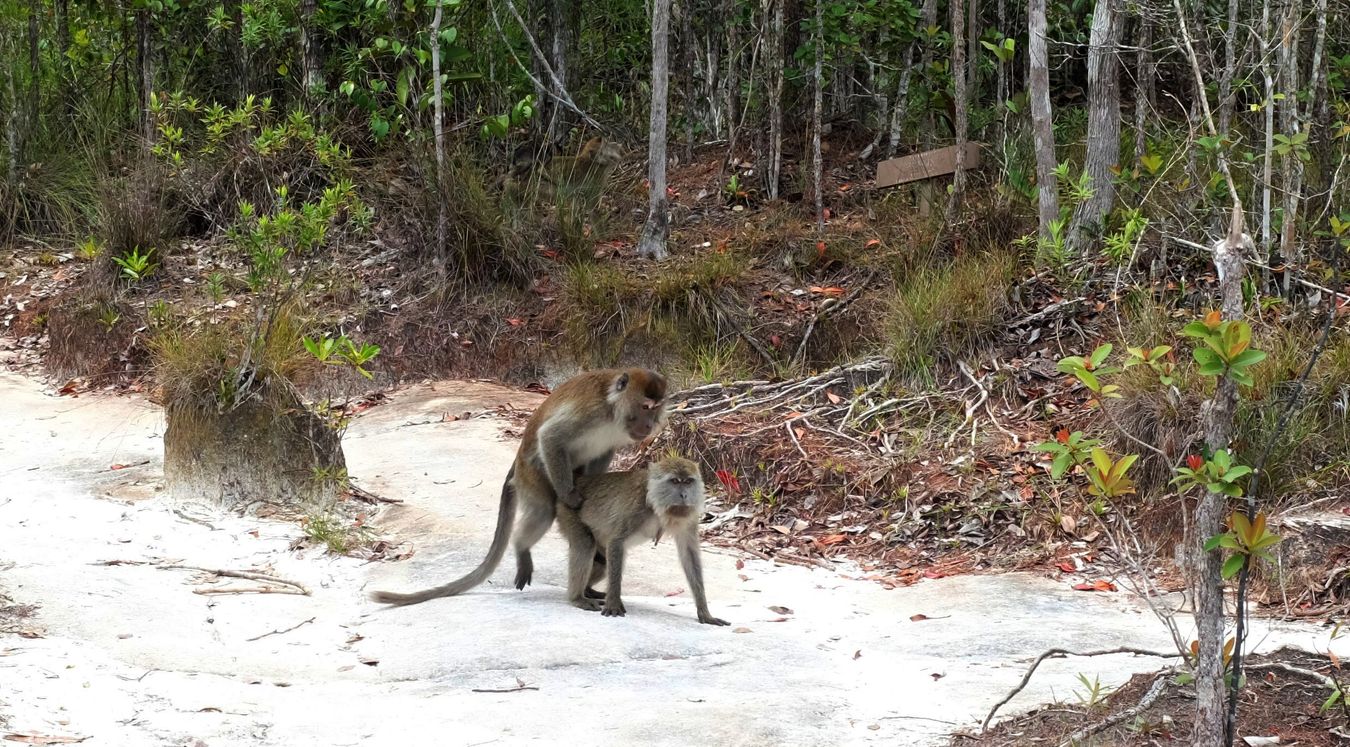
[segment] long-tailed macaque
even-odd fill
[[[496,530],[486,557],[471,573],[444,585],[414,593],[373,592],[370,597],[377,602],[405,605],[462,593],[489,578],[504,556],[518,502],[523,512],[513,534],[517,558],[516,589],[522,589],[532,581],[533,563],[530,551],[553,523],[558,503],[576,507],[581,496],[574,491],[574,469],[588,476],[606,471],[616,450],[653,436],[664,426],[667,381],[659,372],[634,367],[624,370],[599,370],[582,373],[564,382],[545,399],[527,422],[516,458],[503,486]]]
[[[728,622],[710,614],[706,600],[697,528],[704,509],[704,487],[697,464],[679,457],[669,456],[643,469],[578,476],[575,487],[582,497],[580,509],[559,506],[558,525],[569,542],[569,601],[581,609],[602,611],[603,616],[622,616],[627,612],[621,599],[621,581],[626,547],[645,538],[673,536],[684,573],[694,599],[699,623],[727,626]],[[607,567],[607,585],[603,607],[591,596],[589,586],[599,579],[601,567],[597,553],[603,556]]]
[[[615,166],[621,161],[623,153],[618,144],[596,136],[587,141],[575,157],[553,156],[537,172],[533,161],[518,158],[503,181],[503,188],[512,195],[525,195],[532,173],[537,176],[536,196],[542,201],[551,202],[560,197],[576,196],[588,201],[598,198]]]

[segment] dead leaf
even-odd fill
[[[766,622],[774,623],[785,622],[789,619],[785,617],[779,617],[777,618],[770,619]]]
[[[861,650],[856,650],[855,653],[852,658],[855,660],[859,659],[861,656]]]
[[[1113,592],[1117,591],[1117,587],[1111,582],[1104,580],[1098,580],[1093,582],[1076,584],[1072,587],[1074,590],[1104,592]]]
[[[524,324],[523,320],[519,318],[509,318],[505,320],[510,326],[514,327],[518,327]]]
[[[362,664],[369,666],[378,666],[379,660],[375,658],[363,655],[358,657],[358,661]]]
[[[945,677],[945,673],[935,673],[930,674],[931,678],[935,681]]]
[[[10,733],[3,738],[7,741],[31,744],[47,745],[54,744],[74,744],[86,741],[89,737],[81,737],[54,735],[45,735],[32,733],[28,734]]]
[[[1066,532],[1071,534],[1075,532],[1076,526],[1076,522],[1073,517],[1066,515],[1061,515],[1059,522],[1060,527]]]
[[[839,404],[843,399],[837,395],[832,391],[826,390],[825,394],[829,400],[833,404]]]
[[[733,632],[736,633],[749,633],[753,631],[749,628],[745,627],[736,627]]]
[[[744,567],[744,561],[741,559],[737,559],[735,562],[735,568],[738,570],[742,570]]]
[[[1073,563],[1067,561],[1063,561],[1056,564],[1058,568],[1062,571],[1066,573],[1073,573],[1076,569]]]
[[[113,471],[125,469],[127,465],[119,464],[112,464],[109,469]]]
[[[747,575],[743,574],[738,574],[740,580],[744,582],[748,581],[749,577]]]
[[[921,614],[915,614],[910,617],[911,622],[918,622],[925,621],[929,619],[927,615]]]
[[[848,536],[844,534],[830,534],[817,539],[817,543],[828,546],[836,544],[844,541]]]
[[[665,594],[666,597],[674,597],[683,594],[685,590],[682,588],[680,588]]]
[[[784,606],[776,605],[772,605],[767,608],[780,615],[789,615],[793,614],[793,610]]]

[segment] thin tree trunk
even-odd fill
[[[1088,62],[1088,132],[1094,134],[1088,139],[1084,167],[1093,195],[1077,206],[1066,240],[1069,254],[1081,255],[1100,237],[1100,229],[1114,204],[1114,175],[1111,168],[1120,162],[1120,104],[1117,49],[1120,40],[1123,15],[1115,5],[1118,0],[1098,0],[1093,15]]]
[[[954,86],[954,117],[955,143],[957,148],[951,194],[945,213],[945,219],[948,225],[952,225],[958,216],[964,193],[966,177],[965,168],[965,150],[968,134],[968,107],[967,82],[971,76],[967,68],[968,59],[964,32],[965,20],[961,0],[950,0],[952,44],[951,75]],[[973,4],[977,0],[965,0]]]
[[[924,180],[919,182],[915,189],[918,199],[920,216],[926,218],[931,214],[932,206],[933,187],[930,180]],[[933,146],[935,125],[933,112],[929,109],[924,115],[920,125],[919,141],[921,150],[927,150]],[[937,0],[924,0],[921,11],[922,28],[930,28],[938,25]],[[921,63],[920,68],[926,76],[932,77],[933,45],[921,44]]]
[[[894,106],[891,114],[887,152],[887,157],[893,157],[901,140],[903,124],[907,114],[909,98],[909,92],[914,64],[915,51],[917,42],[911,41],[906,50],[897,88]]]
[[[980,98],[979,63],[980,56],[982,28],[980,24],[980,17],[979,0],[965,0],[967,8],[967,21],[965,27],[965,36],[967,40],[966,64],[966,75],[967,99],[970,105],[977,105]]]
[[[227,52],[233,60],[232,91],[236,103],[242,103],[246,98],[250,89],[248,72],[249,68],[248,53],[243,41],[243,30],[244,24],[242,0],[225,0],[224,5],[227,14],[232,21],[232,27],[228,31],[226,44]]]
[[[1287,0],[1281,24],[1281,40],[1278,55],[1282,91],[1286,96],[1281,102],[1281,127],[1286,137],[1293,137],[1302,129],[1297,98],[1299,75],[1298,45],[1300,32],[1301,0]],[[1284,293],[1288,296],[1292,289],[1293,266],[1302,260],[1297,243],[1297,228],[1302,186],[1303,162],[1292,149],[1282,159],[1282,169],[1284,176],[1284,208],[1282,218],[1280,249],[1283,260],[1288,268],[1284,275]]]
[[[38,126],[41,113],[40,109],[41,91],[40,32],[39,22],[42,11],[42,5],[41,0],[30,0],[28,19],[28,45],[30,78],[28,91],[27,114],[25,118],[25,126],[30,132]]]
[[[7,106],[3,108],[6,128],[6,182],[12,187],[18,180],[19,164],[21,160],[20,121],[20,107],[18,94],[12,66],[0,65],[5,77],[5,90]],[[6,57],[11,50],[0,46],[0,50]]]
[[[1316,0],[1315,15],[1316,29],[1310,71],[1310,87],[1312,94],[1305,117],[1311,131],[1313,123],[1317,123],[1318,132],[1310,132],[1312,155],[1317,167],[1314,171],[1316,178],[1310,186],[1310,194],[1325,194],[1324,205],[1329,208],[1333,196],[1330,191],[1331,185],[1332,134],[1330,128],[1332,121],[1330,114],[1325,49],[1327,33],[1328,0]],[[1310,205],[1309,210],[1317,209]]]
[[[1139,18],[1136,60],[1136,71],[1134,111],[1135,143],[1135,160],[1138,165],[1141,158],[1147,154],[1147,117],[1153,106],[1153,96],[1156,72],[1151,51],[1153,40],[1153,22],[1146,10]]]
[[[666,190],[668,80],[668,40],[671,0],[652,0],[651,42],[652,46],[651,101],[649,137],[649,213],[638,244],[639,256],[660,260],[668,255],[666,245],[669,233],[669,209]]]
[[[139,102],[141,110],[141,132],[143,151],[148,159],[154,141],[155,126],[151,103],[153,92],[154,68],[151,33],[151,18],[149,9],[142,8],[136,11],[135,16],[136,20],[139,73]]]
[[[769,142],[770,156],[766,176],[768,199],[778,200],[781,177],[783,134],[783,118],[782,101],[784,81],[784,53],[783,48],[784,0],[766,0],[765,15],[769,15],[767,5],[772,5],[770,32],[766,41],[766,54],[770,77],[769,106]]]
[[[1273,250],[1272,220],[1273,160],[1274,151],[1275,87],[1270,65],[1270,55],[1272,43],[1270,20],[1270,5],[1263,2],[1260,32],[1261,44],[1261,69],[1264,85],[1264,145],[1262,161],[1260,249],[1260,256],[1266,264],[1270,263]],[[1269,286],[1269,271],[1264,271],[1266,281],[1265,286]]]
[[[574,13],[570,3],[566,0],[551,0],[549,17],[547,21],[550,41],[549,62],[554,74],[548,81],[556,98],[550,97],[554,103],[549,107],[546,134],[547,141],[552,148],[561,148],[572,128],[573,119],[569,110],[560,102],[568,88],[570,50],[572,46]]]
[[[812,117],[812,162],[814,203],[817,233],[824,234],[823,184],[823,163],[821,141],[823,102],[823,0],[815,1],[813,110]]]
[[[437,209],[436,250],[435,254],[437,267],[444,270],[447,225],[446,202],[449,187],[446,170],[443,122],[443,105],[440,46],[440,35],[443,11],[443,0],[436,0],[434,13],[430,28],[430,39],[433,82],[433,126],[436,167],[436,189]]]
[[[70,67],[69,52],[71,42],[69,28],[69,0],[55,0],[54,6],[56,43],[59,56],[57,61],[59,95],[63,108],[67,111],[72,109],[71,90],[71,85],[68,71]]]
[[[304,96],[308,99],[323,89],[323,78],[320,46],[315,26],[316,0],[299,0],[299,41],[301,61],[301,81]]]
[[[1029,40],[1028,47],[1029,64],[1028,77],[1038,190],[1039,233],[1042,240],[1049,241],[1052,237],[1051,225],[1059,219],[1058,190],[1055,170],[1057,166],[1049,89],[1046,6],[1046,0],[1029,0],[1028,9]]]
[[[681,38],[684,66],[683,96],[684,136],[684,160],[690,163],[693,159],[696,108],[694,104],[695,62],[695,42],[693,34],[693,20],[695,0],[682,0]]]
[[[1239,0],[1228,0],[1227,11],[1227,25],[1224,31],[1225,64],[1219,81],[1218,122],[1218,131],[1224,135],[1228,132],[1234,107],[1233,83],[1237,70],[1236,36],[1238,25]]]
[[[996,96],[1001,120],[1006,121],[1007,110],[1005,103],[1008,97],[1008,65],[1012,63],[1010,59],[1009,64],[999,61],[997,69],[996,88]],[[1006,33],[1005,29],[1009,29],[1006,16],[1006,0],[997,0],[996,10],[997,14],[998,31]]]
[[[736,158],[737,132],[737,112],[739,101],[739,84],[738,68],[740,63],[738,25],[734,13],[736,0],[722,0],[722,17],[726,19],[727,37],[727,72],[725,78],[725,92],[727,131],[726,135],[728,144],[726,161],[731,162]]]

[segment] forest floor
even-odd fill
[[[832,570],[779,565],[722,548],[710,548],[704,559],[711,607],[731,628],[698,626],[670,545],[638,550],[627,571],[628,617],[610,620],[571,608],[563,601],[564,547],[556,535],[539,544],[536,584],[522,593],[509,588],[509,559],[487,585],[460,598],[389,610],[365,600],[369,588],[410,589],[442,582],[478,563],[489,542],[503,471],[514,449],[514,420],[496,413],[533,407],[539,396],[481,383],[444,382],[403,389],[356,418],[344,441],[350,473],[365,490],[399,502],[376,504],[368,523],[391,542],[390,563],[336,555],[308,546],[294,521],[240,517],[170,502],[160,494],[163,416],[140,396],[63,395],[14,374],[0,374],[6,427],[0,430],[0,663],[0,738],[37,744],[88,742],[104,745],[477,744],[944,744],[957,730],[970,729],[1020,680],[1030,660],[1051,646],[1083,650],[1130,646],[1167,652],[1171,645],[1160,623],[1131,595],[1077,593],[1061,581],[1026,573],[949,577],[888,589],[845,562]],[[1113,655],[1047,661],[1000,716],[1075,698],[1081,674],[1110,688],[1167,665],[1166,658]],[[1290,645],[1325,651],[1328,631],[1312,624],[1256,622],[1253,638],[1264,652]],[[308,594],[287,594],[287,583],[223,577],[200,569],[251,571],[303,586]]]

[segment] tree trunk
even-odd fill
[[[434,13],[430,28],[431,59],[433,80],[433,127],[436,167],[436,192],[437,210],[436,249],[435,256],[438,269],[444,270],[445,260],[447,222],[446,203],[449,187],[446,171],[443,123],[443,100],[440,46],[440,35],[443,11],[443,0],[436,0]]]
[[[17,183],[21,158],[20,124],[19,119],[20,105],[12,66],[0,64],[5,80],[5,103],[8,105],[0,109],[5,119],[6,163],[6,183],[12,187]],[[0,52],[8,53],[7,45],[0,45]]]
[[[964,31],[964,15],[961,0],[950,0],[952,42],[951,51],[951,75],[954,86],[954,117],[955,143],[957,147],[951,194],[945,213],[946,222],[950,227],[958,217],[965,187],[965,148],[968,132],[968,107],[967,82],[971,76],[967,66],[968,62]],[[978,0],[965,0],[972,4]]]
[[[1028,9],[1029,42],[1028,46],[1029,64],[1028,77],[1038,189],[1039,234],[1042,240],[1049,241],[1052,237],[1051,225],[1059,219],[1055,147],[1049,91],[1048,52],[1046,40],[1047,23],[1046,16],[1046,0],[1029,0]]]
[[[1270,65],[1272,40],[1270,22],[1270,3],[1263,3],[1260,32],[1262,54],[1260,65],[1264,83],[1264,145],[1262,161],[1261,198],[1260,256],[1266,264],[1270,264],[1273,250],[1272,221],[1273,159],[1274,151],[1275,87]],[[1265,277],[1268,285],[1269,277]]]
[[[1315,177],[1310,186],[1310,193],[1325,195],[1324,204],[1328,209],[1334,196],[1331,192],[1331,178],[1333,153],[1330,109],[1328,91],[1328,72],[1326,65],[1325,49],[1327,34],[1328,0],[1316,0],[1314,49],[1309,74],[1312,94],[1304,121],[1317,124],[1317,132],[1310,132],[1311,149],[1315,168]],[[1318,210],[1315,206],[1309,205],[1309,210]]]
[[[1300,30],[1301,0],[1287,0],[1281,22],[1281,39],[1277,57],[1280,68],[1281,88],[1286,97],[1280,102],[1281,116],[1281,128],[1286,137],[1292,137],[1302,130],[1297,98],[1299,77],[1298,47]],[[1300,206],[1303,170],[1303,162],[1292,149],[1282,159],[1282,170],[1284,178],[1284,208],[1282,218],[1280,249],[1283,261],[1288,268],[1284,274],[1284,292],[1287,297],[1291,293],[1294,268],[1302,259],[1297,240],[1298,211]]]
[[[765,10],[766,17],[770,16],[768,5],[772,5],[770,31],[766,40],[766,63],[769,69],[770,89],[768,94],[769,114],[769,140],[770,156],[766,177],[768,199],[778,200],[781,176],[783,134],[783,120],[782,99],[785,74],[784,69],[783,35],[784,25],[784,0],[767,0]]]
[[[920,123],[919,144],[920,150],[927,150],[933,146],[934,134],[934,115],[930,108],[925,113]],[[926,218],[932,213],[932,185],[930,180],[919,181],[915,189],[918,199],[920,216]],[[924,0],[921,10],[922,28],[930,28],[938,26],[937,4],[936,0]],[[925,76],[932,76],[933,45],[921,43],[921,69]]]
[[[693,34],[693,20],[695,0],[682,0],[681,38],[684,66],[684,93],[683,97],[684,135],[684,160],[690,163],[693,159],[696,108],[694,104],[695,62],[695,42]]]
[[[64,109],[68,111],[72,108],[70,79],[67,73],[70,67],[69,51],[71,42],[69,28],[69,0],[55,0],[54,6],[55,24],[55,30],[58,54],[58,75],[59,95]]]
[[[1225,61],[1223,70],[1219,80],[1218,122],[1217,126],[1220,133],[1226,135],[1230,126],[1234,106],[1233,83],[1237,70],[1236,36],[1238,25],[1239,0],[1228,0],[1227,9],[1227,23],[1223,37],[1224,41]]]
[[[304,98],[309,99],[323,90],[323,77],[320,44],[315,26],[316,0],[299,0],[299,40],[301,63],[301,81]]]
[[[551,0],[549,17],[547,21],[550,40],[549,62],[554,74],[548,83],[555,97],[549,97],[547,125],[545,137],[552,148],[562,148],[573,126],[574,119],[569,109],[561,101],[569,87],[569,63],[577,21],[574,5],[567,0]]]
[[[1228,514],[1227,496],[1210,490],[1203,496],[1198,504],[1191,549],[1195,562],[1193,589],[1199,650],[1196,678],[1196,718],[1190,743],[1196,747],[1218,747],[1223,744],[1226,724],[1223,655],[1225,624],[1222,569],[1224,558],[1219,551],[1207,551],[1202,547],[1209,538],[1221,532]],[[1251,242],[1242,231],[1242,204],[1234,201],[1229,236],[1216,242],[1213,248],[1214,261],[1220,286],[1223,319],[1240,320],[1243,315],[1242,281],[1245,270],[1241,252],[1252,249]],[[1203,408],[1207,447],[1212,452],[1229,447],[1238,398],[1237,383],[1226,374],[1217,384],[1214,396]]]
[[[1088,62],[1088,131],[1093,135],[1088,140],[1084,166],[1092,196],[1077,206],[1066,240],[1070,254],[1081,255],[1096,242],[1114,203],[1114,176],[1111,169],[1119,163],[1120,105],[1117,50],[1121,34],[1122,14],[1115,4],[1120,0],[1098,0],[1093,15]]]
[[[668,255],[666,244],[669,233],[669,209],[666,190],[668,80],[668,35],[671,0],[652,0],[651,42],[652,51],[648,178],[649,182],[649,213],[638,244],[639,256],[660,260]]]
[[[243,28],[244,24],[242,0],[224,0],[223,6],[227,17],[231,20],[232,26],[227,32],[225,42],[226,53],[231,60],[231,69],[230,92],[236,104],[243,102],[249,91],[247,51],[243,41]]]
[[[727,143],[727,161],[731,163],[736,157],[737,133],[738,123],[736,114],[739,102],[739,80],[738,71],[740,62],[738,26],[734,14],[736,0],[722,0],[722,17],[726,20],[727,44],[727,71],[725,77],[725,98],[727,129],[726,133]]]
[[[39,125],[41,92],[40,31],[39,21],[42,11],[42,0],[30,0],[28,19],[28,45],[30,78],[25,126],[30,133]]]
[[[1009,63],[998,62],[996,84],[996,98],[1001,122],[1006,120],[1007,110],[1005,103],[1008,97],[1008,65],[1012,63],[1010,59]],[[1010,28],[1007,22],[1006,13],[1006,0],[997,0],[996,9],[997,16],[996,20],[998,24],[997,30],[1006,34],[1005,30]]]
[[[154,65],[152,52],[151,25],[150,10],[142,8],[136,11],[135,16],[136,20],[139,73],[139,101],[141,112],[141,131],[144,153],[148,159],[154,141],[155,126],[151,103],[153,93]]]
[[[917,42],[911,41],[906,50],[896,92],[895,101],[890,120],[888,145],[886,153],[888,157],[894,157],[902,135],[902,130],[907,113],[909,98],[909,92],[914,64],[914,59]]]
[[[1153,41],[1153,22],[1151,17],[1145,13],[1139,18],[1136,61],[1136,79],[1134,108],[1135,154],[1136,165],[1140,163],[1140,159],[1147,154],[1147,118],[1154,105],[1154,98],[1156,71],[1151,49]]]
[[[967,41],[966,60],[966,97],[969,104],[977,105],[980,98],[979,61],[981,48],[980,41],[982,30],[980,23],[979,0],[965,0],[967,7],[967,17],[964,33]]]
[[[817,234],[824,234],[823,184],[823,163],[821,141],[823,102],[823,57],[824,53],[823,36],[823,0],[815,0],[814,54],[814,72],[812,130],[812,178]]]

